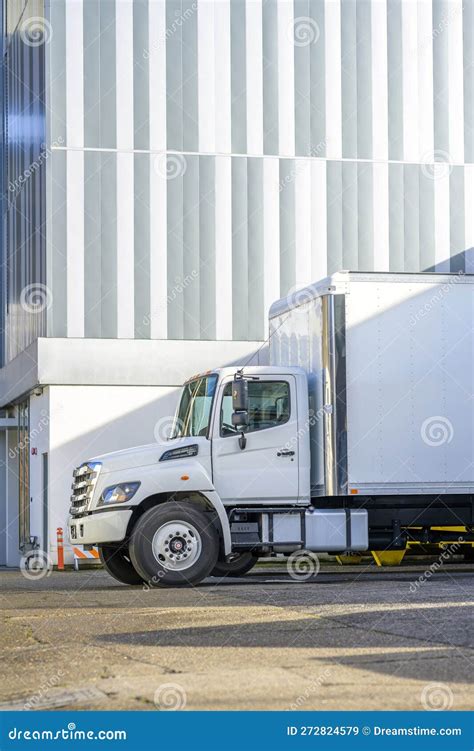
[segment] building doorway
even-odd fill
[[[29,462],[29,401],[27,400],[18,405],[18,467],[19,489],[19,548],[22,553],[26,552],[31,548],[30,531],[30,501]]]

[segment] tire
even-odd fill
[[[248,551],[242,553],[234,560],[228,563],[224,561],[218,561],[211,573],[211,576],[218,577],[238,577],[243,576],[254,567],[258,560],[259,557]]]
[[[177,587],[194,586],[206,578],[215,567],[219,550],[219,537],[210,515],[189,503],[167,502],[145,512],[138,520],[131,535],[129,548],[132,564],[149,586]]]
[[[143,580],[132,564],[127,546],[103,545],[99,547],[100,559],[108,573],[114,578],[123,584],[132,585],[139,585],[143,584]]]

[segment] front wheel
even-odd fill
[[[192,586],[197,584],[210,574],[216,564],[219,548],[219,538],[210,514],[188,503],[168,502],[146,511],[139,519],[131,535],[129,550],[133,566],[150,586]]]
[[[103,545],[99,547],[100,559],[105,568],[110,575],[121,583],[129,585],[139,585],[143,583],[143,579],[134,568],[130,558],[127,546]]]
[[[238,577],[243,576],[254,567],[259,557],[248,551],[240,553],[240,554],[230,562],[218,561],[211,573],[211,576],[218,577]]]

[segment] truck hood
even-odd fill
[[[159,443],[153,443],[112,452],[97,456],[90,460],[90,462],[100,462],[102,465],[101,474],[118,470],[157,464],[160,458],[165,451],[175,448],[198,444],[207,443],[207,439],[202,437],[191,437],[187,438],[179,438]]]

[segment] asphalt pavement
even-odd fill
[[[242,579],[208,580],[195,589],[153,589],[122,586],[102,570],[54,572],[37,580],[28,579],[19,571],[1,571],[2,623],[1,655],[4,677],[0,687],[1,709],[129,709],[148,710],[217,709],[362,710],[385,709],[473,709],[473,602],[474,566],[461,563],[445,565],[435,574],[426,562],[393,569],[378,569],[373,565],[349,566],[323,565],[316,578],[292,580],[285,568],[258,567]]]

